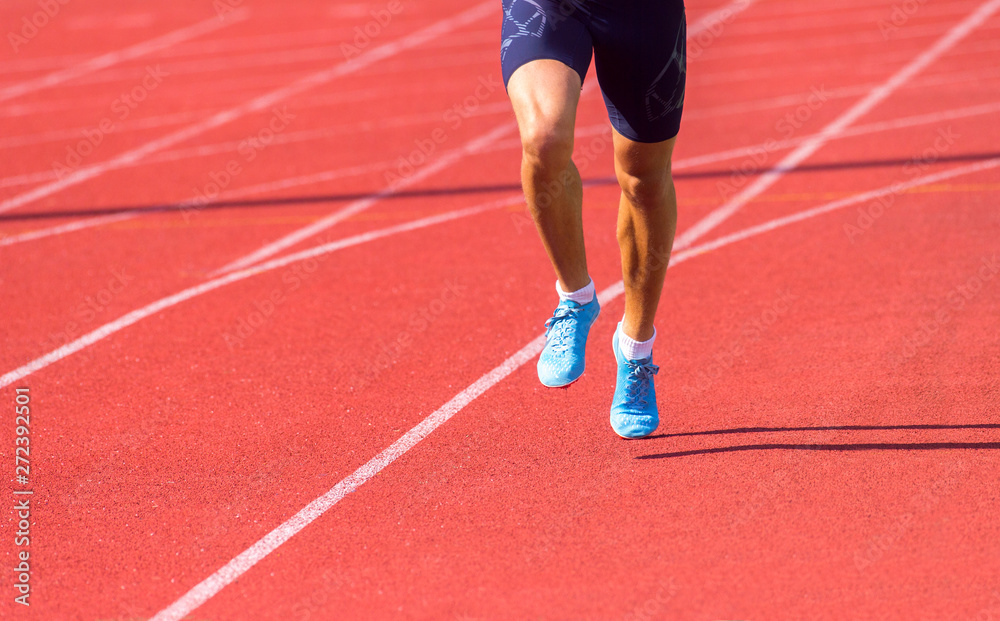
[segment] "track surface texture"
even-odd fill
[[[0,618],[87,621],[289,619],[897,620],[1000,620],[1000,207],[1000,0],[832,0],[689,0],[689,89],[673,166],[680,205],[678,243],[657,319],[656,382],[662,427],[649,439],[624,442],[607,424],[615,373],[610,337],[623,310],[610,130],[594,75],[588,76],[577,123],[576,162],[585,181],[584,214],[588,260],[604,306],[591,334],[586,375],[565,391],[542,388],[533,369],[545,321],[556,303],[551,272],[518,185],[520,146],[499,68],[500,2],[126,1],[55,2],[8,0],[0,9],[6,44],[0,52],[0,402],[0,449],[9,484],[2,524]],[[29,399],[30,423],[17,428],[17,395]],[[22,573],[30,586],[29,607],[15,601]]]

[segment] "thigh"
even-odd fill
[[[505,86],[509,85],[510,79],[519,68],[533,61],[545,59],[558,61],[574,70],[582,82],[588,70],[592,54],[592,42],[587,27],[580,19],[581,15],[578,0],[502,0],[503,12],[503,21],[501,33],[501,62]]]
[[[593,8],[590,30],[594,43],[595,68],[611,121],[618,133],[630,140],[645,143],[660,142],[677,136],[683,107],[686,72],[686,22],[682,0],[592,0]]]
[[[521,66],[510,79],[507,89],[525,147],[551,147],[560,142],[571,151],[572,147],[576,113],[581,91],[581,82],[577,73],[565,64],[550,59],[539,59]]]

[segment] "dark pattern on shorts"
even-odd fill
[[[683,107],[686,78],[686,28],[683,0],[503,0],[503,24],[501,34],[501,60],[505,85],[520,66],[537,59],[555,59],[571,67],[584,79],[592,58],[611,122],[617,131],[627,138],[642,142],[657,142],[671,138],[678,133]]]

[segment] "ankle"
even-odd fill
[[[581,288],[568,292],[564,290],[557,279],[556,290],[561,301],[570,300],[582,305],[590,303],[594,298],[596,294],[596,290],[592,279],[588,279],[590,283]]]
[[[618,325],[618,340],[619,348],[624,358],[628,360],[640,360],[650,358],[652,354],[653,345],[656,338],[656,331],[654,326],[652,336],[648,339],[643,341],[639,341],[629,336],[624,329],[624,321]]]

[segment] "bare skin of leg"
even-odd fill
[[[589,285],[582,222],[582,189],[580,175],[571,158],[573,149],[576,112],[581,90],[581,81],[577,72],[559,61],[545,59],[529,62],[516,70],[508,82],[508,92],[518,124],[522,145],[521,179],[528,207],[562,289],[568,293]]]
[[[622,327],[626,336],[638,341],[648,340],[654,335],[653,322],[663,286],[677,225],[677,201],[671,173],[671,157],[676,138],[657,143],[640,143],[627,139],[615,131],[613,136],[614,142],[616,176],[622,189],[617,226],[617,237],[620,247],[625,293],[625,313]]]
[[[570,293],[589,284],[582,224],[582,191],[579,173],[571,160],[575,120],[581,85],[579,75],[563,63],[552,60],[538,60],[526,64],[515,71],[508,84],[508,91],[519,127],[522,144],[522,183],[529,208],[562,289]],[[622,190],[617,230],[622,260],[625,289],[625,313],[623,328],[626,336],[644,342],[653,336],[653,323],[661,292],[676,230],[677,206],[670,165],[675,139],[654,143],[640,143],[627,139],[614,131],[615,171]]]

